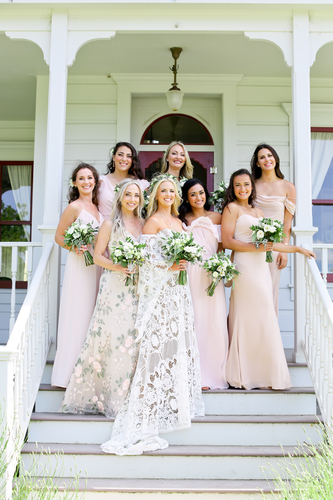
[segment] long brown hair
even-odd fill
[[[130,143],[126,142],[118,142],[115,147],[111,149],[110,154],[110,161],[107,165],[107,173],[112,173],[115,171],[115,167],[113,158],[119,148],[124,146],[130,149],[132,154],[132,162],[131,166],[128,171],[128,176],[132,176],[137,179],[143,179],[144,177],[141,169],[140,162],[137,151]]]
[[[260,150],[263,149],[268,149],[272,154],[274,158],[276,163],[275,168],[275,172],[278,178],[284,179],[284,176],[280,169],[280,160],[278,155],[275,149],[271,146],[265,143],[262,143],[257,146],[253,154],[250,162],[252,175],[255,181],[261,177],[262,173],[262,172],[261,168],[257,165],[258,161],[258,155]]]
[[[222,211],[229,204],[233,202],[238,201],[234,191],[234,181],[235,177],[242,175],[248,175],[250,179],[252,187],[252,191],[250,196],[248,200],[249,205],[254,208],[255,207],[254,202],[256,198],[256,192],[255,183],[253,177],[250,172],[246,169],[239,169],[232,174],[230,178],[229,184],[226,190],[225,195],[225,200],[222,205]]]
[[[92,192],[92,203],[98,207],[98,199],[99,179],[99,175],[97,170],[91,165],[84,162],[81,162],[72,172],[70,180],[71,184],[67,196],[69,204],[79,198],[79,191],[77,187],[72,184],[76,181],[77,175],[80,170],[86,168],[90,170],[94,176],[95,184],[94,188]]]

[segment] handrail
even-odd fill
[[[333,244],[323,243],[314,243],[312,248],[316,249],[321,250],[322,271],[322,277],[325,283],[327,283],[328,265],[328,250],[332,250],[333,248]]]
[[[29,288],[31,281],[33,266],[34,249],[42,247],[42,242],[0,242],[0,273],[2,268],[2,259],[3,249],[12,248],[11,257],[11,267],[10,271],[11,285],[11,301],[9,325],[9,333],[11,333],[15,323],[16,295],[16,281],[22,279],[19,275],[19,252],[22,248],[26,249],[24,259],[24,281],[27,281],[27,287]]]
[[[320,408],[324,423],[331,426],[333,422],[333,369],[332,365],[333,345],[333,304],[320,273],[317,265],[314,259],[305,259],[305,285],[306,289],[305,326],[305,339],[303,345],[305,355],[312,379],[318,403]]]
[[[22,445],[28,426],[37,395],[50,346],[52,340],[49,333],[49,290],[50,258],[55,242],[48,241],[45,246],[34,276],[6,346],[0,346],[0,388],[3,395],[5,407],[3,409],[10,445],[6,449],[8,468],[5,478],[0,478],[0,482],[6,481],[6,499],[11,497],[11,483],[17,460],[17,451]],[[13,437],[18,436],[18,442],[13,442]]]

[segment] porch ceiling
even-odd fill
[[[132,73],[166,74],[173,62],[168,47],[180,45],[184,50],[179,59],[179,75],[178,80],[181,86],[182,74],[240,74],[253,77],[290,77],[291,73],[284,61],[283,55],[279,48],[272,43],[250,40],[241,33],[185,33],[173,34],[163,33],[119,33],[111,40],[90,42],[81,48],[72,67],[69,68],[69,75],[104,75],[122,73]],[[30,42],[11,40],[0,32],[0,120],[33,120],[35,111],[36,75],[48,75],[48,67],[44,61],[41,49],[36,45]],[[333,78],[333,65],[326,62],[333,60],[333,43],[324,46],[318,53],[316,61],[311,69],[311,77],[320,78]],[[170,71],[170,84],[173,77]]]

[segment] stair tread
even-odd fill
[[[323,419],[315,415],[205,415],[207,416],[193,418],[191,423],[304,423],[316,424]],[[58,421],[93,422],[113,422],[115,418],[108,418],[101,414],[75,414],[52,412],[34,412],[31,417],[31,421]]]
[[[300,363],[294,362],[290,360],[287,359],[287,363],[288,367],[306,367],[308,366],[306,362]],[[46,363],[46,365],[52,365],[54,364],[54,360],[47,360]]]
[[[214,479],[143,479],[139,478],[131,479],[103,478],[81,478],[78,482],[77,487],[78,491],[97,492],[116,492],[141,493],[145,492],[150,493],[156,492],[171,493],[240,493],[255,493],[259,490],[265,493],[277,492],[278,490],[272,481],[260,480],[236,480]],[[59,491],[75,489],[76,483],[73,484],[73,478],[61,478],[61,483],[59,486]]]
[[[242,456],[246,457],[265,456],[283,457],[290,453],[295,453],[296,446],[274,446],[270,445],[266,446],[240,446],[186,445],[170,445],[167,449],[150,452],[145,452],[142,456],[203,456]],[[102,452],[99,444],[70,444],[44,443],[40,444],[36,443],[26,443],[22,449],[22,454],[35,453],[39,453],[43,451],[50,454],[62,453],[66,455],[93,455],[114,456]]]
[[[202,394],[245,394],[290,394],[288,393],[297,394],[297,393],[304,394],[314,394],[315,392],[313,387],[291,387],[290,389],[282,390],[260,389],[251,389],[253,390],[231,388],[225,389],[211,389],[206,391]],[[65,392],[65,388],[55,386],[51,386],[51,384],[40,384],[39,391],[60,391]]]

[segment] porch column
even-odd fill
[[[310,46],[309,17],[308,13],[293,13],[293,51],[292,84],[293,150],[294,180],[297,192],[297,206],[293,231],[296,245],[308,244],[312,248],[312,237],[317,229],[312,226],[312,200],[311,177],[311,130],[310,107]],[[305,292],[304,259],[300,254],[295,254],[295,327],[293,360],[300,363],[305,361],[302,345],[305,329]]]
[[[68,17],[66,11],[55,10],[52,14],[50,41],[48,106],[47,121],[45,171],[44,208],[43,223],[39,228],[43,235],[43,245],[48,241],[54,241],[55,231],[60,217],[62,205],[62,184],[64,157],[65,141],[67,78],[68,69],[67,62]],[[55,343],[56,337],[59,294],[59,277],[60,257],[61,249],[56,243],[50,258],[50,305],[50,334]]]

